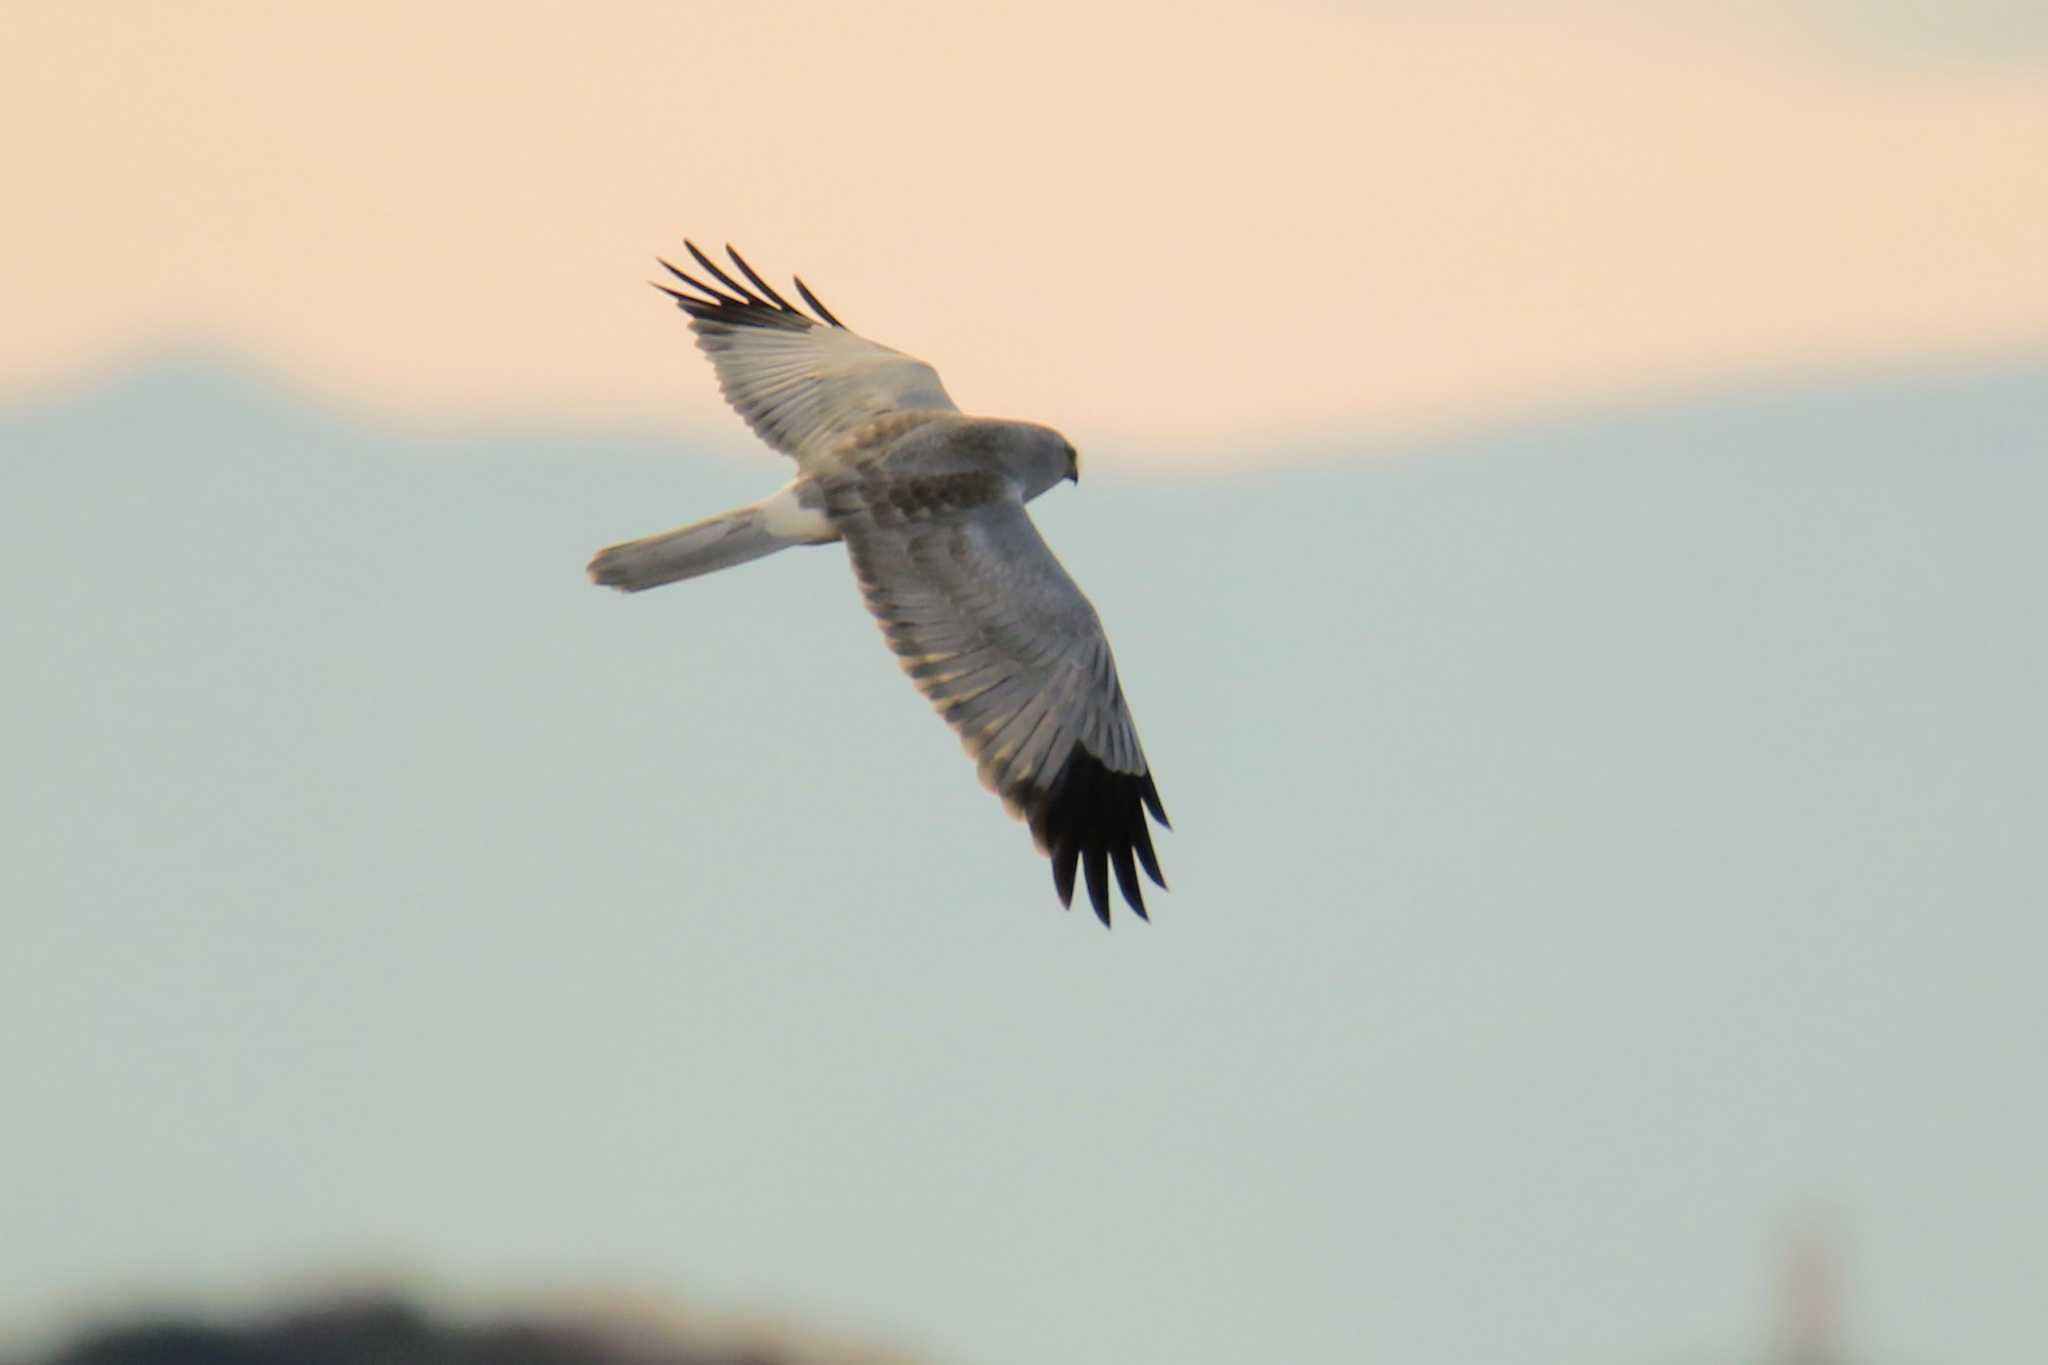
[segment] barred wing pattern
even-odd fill
[[[848,331],[798,278],[797,288],[817,319],[787,302],[728,245],[727,252],[746,283],[736,280],[692,243],[684,245],[714,285],[691,275],[664,260],[660,264],[693,293],[657,284],[689,316],[700,346],[713,362],[723,394],[756,434],[777,450],[808,466],[875,419],[910,410],[957,410],[932,366]]]
[[[1136,866],[1165,888],[1145,814],[1167,824],[1097,614],[1031,523],[1014,486],[996,472],[905,475],[855,469],[824,480],[828,513],[845,539],[862,593],[904,669],[960,737],[985,782],[1030,828],[1037,847],[1050,856],[1061,903],[1071,905],[1078,866],[1098,919],[1110,923],[1108,879],[1112,869],[1124,899],[1141,918],[1147,917]]]

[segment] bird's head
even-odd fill
[[[1039,424],[1019,421],[984,419],[975,424],[989,454],[1020,483],[1026,500],[1035,498],[1068,480],[1079,482],[1079,457],[1073,445],[1055,429]]]

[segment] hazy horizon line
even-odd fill
[[[1298,434],[1255,448],[1239,437],[1194,450],[1163,437],[1160,445],[1099,444],[1095,468],[1116,481],[1145,482],[1178,475],[1214,479],[1278,471],[1311,471],[1355,462],[1440,457],[1497,441],[1568,432],[1691,411],[1733,410],[1809,397],[1848,396],[1871,390],[2048,381],[2048,345],[1970,354],[1945,353],[1894,364],[1775,366],[1688,383],[1618,390],[1606,397],[1510,411],[1477,409],[1467,417],[1398,432],[1379,429]],[[463,446],[490,443],[681,447],[722,460],[749,461],[768,452],[733,416],[729,432],[695,419],[679,399],[673,420],[640,420],[613,412],[560,410],[549,415],[524,407],[495,413],[477,405],[453,405],[426,412],[398,409],[322,387],[223,338],[196,338],[130,348],[64,382],[0,394],[0,420],[47,417],[84,410],[141,386],[178,379],[214,386],[374,437],[408,445]]]

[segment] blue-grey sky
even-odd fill
[[[1787,1227],[1818,1212],[1842,1229],[1855,1335],[1879,1359],[2023,1364],[2048,1351],[2043,818],[2048,643],[2038,625],[2048,373],[2037,366],[1742,396],[1497,434],[1445,447],[1192,486],[1091,480],[1037,503],[1040,525],[1104,614],[1174,823],[1151,926],[1060,912],[1040,861],[888,658],[833,547],[625,600],[581,580],[589,550],[757,495],[781,470],[683,443],[397,438],[204,366],[169,366],[4,416],[7,876],[0,960],[0,1322],[24,1325],[109,1291],[230,1289],[332,1268],[395,1263],[462,1294],[543,1284],[628,1284],[709,1308],[778,1310],[972,1365],[1395,1359],[1409,1365],[1706,1360],[1765,1339],[1770,1270]]]

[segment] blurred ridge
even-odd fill
[[[147,1315],[83,1328],[47,1355],[29,1358],[22,1365],[682,1365],[900,1365],[905,1357],[825,1347],[770,1344],[766,1340],[719,1345],[688,1342],[670,1328],[647,1322],[589,1314],[520,1315],[459,1322],[434,1316],[401,1296],[367,1296],[308,1302],[237,1320],[170,1314]]]

